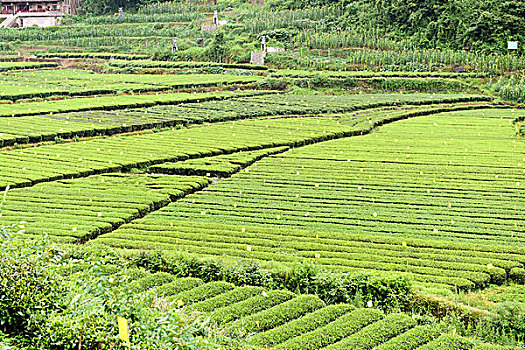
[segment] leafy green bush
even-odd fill
[[[159,286],[175,281],[176,277],[170,274],[163,272],[160,272],[144,277],[132,282],[128,286],[131,291],[138,292],[142,292],[148,290],[157,286]]]
[[[239,287],[217,296],[197,303],[192,305],[192,309],[198,310],[202,312],[210,312],[217,309],[242,301],[260,294],[263,292],[263,288],[257,287],[245,286],[247,287]]]
[[[152,292],[161,297],[168,296],[177,294],[181,292],[195,288],[204,284],[201,279],[193,278],[181,278],[169,283],[154,288]]]
[[[435,340],[424,345],[419,348],[421,350],[433,350],[437,349],[448,350],[459,350],[470,349],[474,346],[474,342],[470,339],[455,335],[443,334]]]
[[[29,334],[39,327],[40,318],[46,311],[61,308],[59,302],[60,296],[63,291],[58,275],[46,267],[56,258],[57,251],[52,251],[46,247],[47,242],[27,240],[16,237],[7,237],[0,240],[0,324],[5,330],[12,331],[22,334]],[[6,235],[7,229],[3,227],[2,231]]]
[[[415,349],[420,346],[432,340],[440,334],[439,330],[437,328],[430,325],[425,325],[421,326],[417,326],[406,332],[380,345],[375,349],[380,350],[406,350]]]
[[[525,268],[515,267],[510,270],[509,277],[510,279],[520,283],[524,283],[525,281]]]
[[[226,292],[234,288],[233,284],[221,281],[211,282],[189,290],[173,295],[168,298],[168,301],[173,301],[177,302],[181,300],[184,305],[190,304],[208,299]]]
[[[0,332],[0,350],[16,350],[16,349],[13,344],[14,343],[12,339],[9,338],[6,334],[1,331]]]
[[[511,301],[498,304],[494,311],[497,316],[493,316],[481,322],[481,323],[477,328],[477,335],[486,341],[491,341],[495,342],[500,341],[500,338],[507,338],[511,344],[516,341],[524,343],[525,341],[525,303],[511,302]]]
[[[407,308],[411,300],[411,284],[406,278],[382,273],[361,272],[353,274],[343,274],[323,273],[318,275],[309,285],[305,292],[316,294],[323,300],[329,304],[336,303],[351,303],[358,297],[365,302],[372,301],[374,307],[386,309],[397,308],[402,309]]]
[[[285,78],[281,78],[277,79],[273,78],[270,78],[262,80],[255,82],[259,89],[276,90],[286,90],[288,86],[289,82],[289,80]]]

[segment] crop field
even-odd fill
[[[51,70],[42,70],[31,72],[21,72],[6,74],[1,77],[0,100],[15,100],[64,95],[79,96],[123,93],[172,90],[196,87],[211,87],[219,85],[238,84],[244,84],[257,81],[259,77],[245,77],[207,74],[203,75],[193,74],[191,78],[175,75],[165,76],[151,75],[97,74],[86,71],[65,69],[57,71]]]
[[[149,249],[161,245],[166,249],[288,262],[300,259],[308,259],[337,270],[350,271],[369,269],[404,272],[426,285],[437,284],[469,289],[523,277],[523,221],[517,213],[523,208],[524,144],[516,141],[511,122],[520,113],[513,110],[481,110],[465,112],[454,112],[416,118],[382,127],[378,133],[323,142],[268,157],[221,183],[210,187],[98,238],[102,242],[120,247]],[[196,172],[203,167],[194,162],[184,165],[185,170],[193,164]],[[168,166],[160,165],[151,169],[164,169]],[[451,138],[450,130],[460,131]],[[215,168],[209,164],[209,173]]]
[[[42,184],[25,189],[11,190],[5,199],[7,204],[2,207],[3,222],[8,224],[20,222],[24,222],[27,226],[26,235],[40,235],[49,232],[60,241],[69,242],[88,239],[90,235],[95,236],[115,228],[169,203],[173,199],[181,197],[190,192],[205,187],[209,182],[208,178],[190,177],[143,176],[133,175],[110,174],[101,176],[92,176],[84,179],[66,180]]]
[[[77,350],[223,349],[227,350],[316,349],[417,350],[525,349],[525,138],[525,63],[522,44],[525,9],[487,2],[460,0],[449,8],[439,2],[419,1],[416,13],[409,3],[313,0],[126,1],[121,10],[113,2],[90,0],[52,27],[0,28],[0,350]],[[15,16],[2,25],[23,26],[25,22]],[[519,41],[518,50],[506,50],[507,39]]]
[[[211,323],[223,327],[228,334],[238,334],[246,338],[248,343],[258,346],[263,346],[279,349],[313,350],[322,348],[333,349],[482,349],[507,349],[506,347],[487,344],[480,341],[446,333],[431,325],[420,325],[409,315],[402,313],[394,313],[386,314],[377,308],[364,308],[342,303],[328,305],[316,295],[303,294],[299,295],[287,290],[269,290],[262,287],[246,286],[239,287],[225,281],[207,282],[195,277],[179,278],[164,272],[151,273],[141,269],[131,269],[123,271],[127,279],[124,287],[135,293],[153,293],[176,303],[178,308],[190,312],[208,312]],[[62,269],[62,274],[67,275],[89,272],[84,263],[77,264]],[[98,273],[119,278],[120,274],[114,273],[121,267],[107,265]]]
[[[525,278],[525,251],[523,229],[524,192],[522,183],[525,147],[511,121],[524,117],[520,110],[492,107],[480,96],[433,96],[415,95],[330,98],[273,94],[246,94],[242,98],[218,93],[218,100],[193,102],[206,96],[176,97],[177,104],[110,111],[101,103],[101,110],[4,118],[9,122],[39,120],[49,127],[26,134],[7,134],[7,142],[21,137],[37,144],[1,149],[0,187],[9,189],[2,208],[2,223],[10,226],[22,223],[26,237],[48,236],[55,244],[81,244],[109,246],[120,251],[144,251],[183,252],[204,258],[219,257],[248,262],[274,262],[291,268],[299,262],[311,262],[332,272],[355,273],[370,271],[406,276],[419,290],[448,290],[455,293],[482,289],[488,286],[522,282]],[[204,282],[192,278],[179,280],[162,272],[130,282],[128,293],[153,293],[185,312],[205,313],[210,321],[230,336],[256,346],[269,346],[279,349],[398,349],[402,346],[411,349],[479,349],[500,347],[450,333],[419,322],[409,314],[343,304],[328,304],[317,296],[251,286],[238,287],[226,281]],[[512,289],[490,298],[493,303],[521,299],[521,289]],[[63,142],[39,143],[54,134],[66,137]],[[66,122],[67,132],[59,133],[55,129]],[[113,129],[101,132],[99,125]]]
[[[455,93],[444,87],[443,93],[368,93],[326,94],[302,89],[300,93],[260,89],[261,75],[195,74],[176,75],[93,73],[70,68],[6,73],[2,87],[4,103],[0,107],[0,189],[6,190],[1,207],[2,226],[20,228],[26,240],[44,237],[55,245],[89,251],[101,246],[127,256],[159,253],[171,260],[185,254],[196,259],[219,259],[237,264],[259,264],[293,272],[298,264],[317,266],[328,274],[389,276],[409,281],[418,295],[445,295],[451,297],[487,290],[486,303],[523,302],[521,285],[525,279],[524,192],[525,146],[519,132],[525,113],[481,93]],[[149,267],[154,273],[135,269],[127,283],[119,287],[129,294],[156,296],[183,314],[202,314],[228,338],[254,346],[281,349],[469,349],[502,348],[471,337],[457,335],[445,327],[423,322],[405,309],[399,310],[377,299],[379,310],[354,296],[333,301],[307,290],[283,289],[283,285],[237,284],[219,278],[202,280],[189,273],[172,274]],[[334,74],[329,79],[379,79],[395,85],[398,78],[413,84],[448,84],[458,78],[454,75],[381,74],[345,76]],[[314,74],[285,72],[289,79],[317,79]],[[116,267],[102,265],[118,279]],[[221,89],[231,83],[245,89]],[[212,89],[191,91],[200,86]]]
[[[238,92],[193,93],[129,96],[124,95],[62,101],[53,101],[7,104],[0,107],[0,123],[3,131],[0,135],[0,145],[7,146],[44,140],[52,140],[56,137],[67,139],[76,136],[87,136],[99,134],[113,134],[121,132],[152,128],[205,123],[279,115],[311,115],[321,113],[346,113],[353,111],[382,106],[388,107],[413,108],[415,103],[430,108],[482,108],[487,98],[483,96],[471,95],[438,95],[422,94],[415,100],[413,95],[377,95],[373,97],[356,95],[340,97],[318,96],[288,96],[284,98],[271,92],[251,91]],[[456,102],[455,107],[440,104]],[[264,108],[259,108],[261,101],[264,101]]]

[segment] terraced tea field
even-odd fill
[[[384,126],[372,134],[322,142],[267,157],[226,180],[121,227],[114,232],[101,236],[96,240],[119,247],[148,249],[161,246],[165,249],[180,250],[209,255],[228,255],[241,258],[280,261],[287,264],[304,258],[336,270],[355,271],[366,269],[404,272],[425,285],[449,286],[464,289],[479,288],[488,284],[523,278],[523,220],[519,214],[524,207],[522,183],[525,146],[516,136],[511,121],[521,113],[514,110],[480,110],[464,112],[453,112],[415,118]],[[288,125],[322,125],[331,119],[286,119]],[[349,123],[345,118],[332,120],[340,127]]]
[[[82,96],[139,92],[175,90],[201,87],[212,87],[220,85],[244,84],[261,80],[259,76],[240,76],[205,74],[193,74],[189,80],[186,76],[176,75],[161,76],[156,75],[112,74],[98,74],[82,70],[64,69],[62,70],[41,70],[25,72],[14,72],[3,75],[1,80],[0,100],[14,100],[55,96]]]
[[[525,348],[525,108],[524,48],[525,9],[518,1],[386,1],[288,0],[58,1],[60,9],[32,0],[25,5],[0,3],[4,17],[0,30],[0,350],[219,350],[517,350]],[[57,25],[38,28],[48,19]]]
[[[102,276],[87,265],[103,265],[105,282],[127,276],[130,280],[118,287],[131,297],[149,296],[184,315],[203,314],[224,337],[252,346],[285,349],[504,349],[473,338],[459,336],[443,325],[422,320],[406,303],[396,306],[388,299],[362,299],[341,286],[330,300],[322,290],[293,284],[285,278],[299,267],[313,266],[326,276],[375,276],[371,286],[387,278],[407,284],[411,300],[434,301],[437,294],[457,298],[464,293],[490,291],[487,298],[492,304],[521,299],[519,284],[525,282],[524,185],[525,145],[518,132],[525,113],[479,93],[429,93],[323,94],[311,91],[281,91],[261,89],[262,75],[199,74],[173,75],[103,74],[52,69],[6,73],[0,108],[0,189],[6,192],[0,208],[2,227],[19,227],[27,240],[45,237],[75,263],[59,265],[65,276]],[[265,284],[256,279],[233,280],[225,271],[262,268],[274,282]],[[406,79],[413,84],[430,77],[411,74],[364,76],[356,79]],[[213,261],[206,282],[193,276],[200,261]],[[105,263],[78,263],[97,248],[104,252]],[[166,266],[182,256],[197,260],[179,270]],[[442,74],[430,83],[447,84],[456,76]],[[129,261],[123,266],[112,266],[113,256]],[[136,61],[135,66],[152,64],[150,60]],[[128,267],[133,264],[148,267],[150,271]],[[343,72],[329,79],[344,79]],[[292,76],[296,72],[272,72]]]
[[[249,344],[275,349],[313,350],[318,349],[472,349],[511,349],[506,347],[487,344],[480,341],[447,333],[432,325],[421,324],[409,315],[402,313],[394,313],[386,314],[382,311],[374,308],[364,308],[342,303],[328,305],[315,295],[304,294],[299,295],[286,290],[271,290],[261,287],[245,286],[239,287],[225,281],[207,282],[195,277],[177,278],[168,273],[160,272],[152,274],[143,269],[125,269],[123,275],[116,272],[122,269],[118,266],[105,265],[103,270],[96,272],[116,279],[126,275],[126,282],[122,287],[134,293],[154,294],[172,302],[176,307],[185,312],[194,312],[207,313],[211,323],[224,328],[227,334],[246,339]],[[74,274],[93,273],[85,264],[81,263],[62,269],[65,275]]]
[[[1,150],[0,188],[10,187],[2,218],[7,223],[26,222],[28,233],[37,235],[45,232],[63,242],[83,242],[90,239],[120,248],[181,250],[199,254],[282,262],[311,261],[336,271],[379,270],[406,274],[422,286],[468,290],[524,278],[523,220],[518,214],[523,208],[523,141],[515,137],[512,121],[523,116],[519,110],[490,108],[479,96],[431,95],[313,96],[288,96],[245,92],[240,94],[220,93],[185,98],[184,94],[160,96],[178,104],[109,112],[79,112],[28,117],[2,117],[16,129],[33,120],[43,121],[45,128],[32,130],[32,135],[5,134],[6,145],[14,140],[32,142],[59,136],[69,137],[95,135],[102,130],[87,124],[96,119],[119,136]],[[205,122],[212,124],[126,135],[136,128]],[[143,169],[147,174],[95,175],[111,172],[128,172]],[[56,134],[51,132],[62,120],[70,129]],[[154,173],[204,176],[195,178],[149,175]],[[233,176],[205,188],[211,178]],[[252,119],[280,115],[288,117]],[[127,192],[144,193],[136,197]],[[388,125],[381,124],[411,118]],[[330,117],[314,117],[323,113]]]

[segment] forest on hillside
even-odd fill
[[[306,8],[321,6],[340,6],[344,8],[344,15],[337,18],[326,18],[327,24],[341,28],[373,31],[398,41],[408,41],[421,48],[444,48],[474,50],[484,52],[505,52],[507,41],[521,41],[525,36],[525,1],[517,0],[494,1],[490,0],[424,0],[418,1],[404,0],[270,0],[264,3],[278,10]],[[100,14],[116,12],[120,6],[127,11],[134,11],[138,6],[157,1],[145,0],[117,0],[113,1],[95,0],[85,0],[84,13]],[[249,4],[248,0],[218,0],[228,6],[241,6],[243,2]]]

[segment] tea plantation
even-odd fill
[[[106,350],[119,349],[372,349],[468,350],[525,348],[525,131],[523,48],[510,52],[500,47],[525,36],[520,7],[461,0],[454,11],[438,2],[421,1],[417,10],[405,2],[294,0],[145,1],[107,2],[88,0],[82,3],[69,1],[77,13],[60,16],[60,26],[0,29],[0,349]],[[449,30],[453,27],[463,30],[461,39]],[[507,22],[501,11],[511,13],[515,21]],[[413,24],[419,12],[422,23]]]

